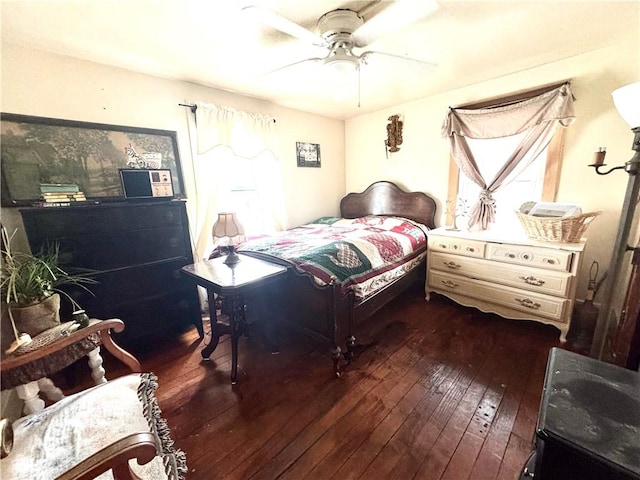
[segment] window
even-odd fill
[[[496,203],[496,222],[494,226],[505,227],[517,222],[517,217],[512,213],[527,201],[555,201],[559,180],[559,166],[561,162],[564,132],[564,128],[558,126],[548,146],[528,168],[518,174],[516,180],[496,192],[494,196]],[[492,179],[502,164],[502,159],[511,152],[520,139],[520,135],[493,139],[466,139],[484,178]],[[456,162],[451,155],[446,221],[450,226],[454,221],[454,214],[459,215],[465,210],[466,215],[477,201],[481,188],[459,172]],[[459,227],[464,225],[458,222]]]
[[[195,213],[193,222],[195,251],[198,258],[208,258],[212,245],[211,231],[219,212],[235,212],[244,226],[245,234],[268,233],[286,228],[286,211],[283,198],[282,177],[276,154],[277,144],[274,119],[266,115],[238,111],[234,109],[196,101],[195,118],[190,117],[189,128],[194,149],[193,171],[195,187]]]
[[[541,197],[530,200],[554,199],[557,185],[559,160],[561,155],[562,138],[557,125],[568,127],[575,118],[573,105],[575,98],[572,93],[569,82],[554,85],[461,107],[450,107],[443,125],[443,135],[449,138],[452,154],[463,172],[479,185],[485,185],[470,211],[468,225],[487,230],[496,220],[496,195],[499,190],[506,187],[534,161],[547,150],[544,174],[534,169],[528,172],[527,189],[526,193]],[[457,204],[459,177],[456,170],[455,182],[450,176],[450,195],[448,202],[450,206]],[[500,206],[504,212],[517,209],[518,205],[512,187],[510,196],[506,194],[509,204]],[[472,148],[473,139],[489,139],[489,148],[475,141],[475,146],[481,158],[484,151],[490,152],[479,160],[475,159],[476,152]],[[510,145],[512,150],[502,157],[502,167],[491,166],[500,159],[498,155],[492,155],[497,151],[506,151]],[[481,170],[489,173],[494,172],[493,178],[484,176]],[[512,148],[518,134],[522,134],[516,147]]]
[[[245,230],[246,235],[250,235],[263,232],[267,229],[265,222],[266,217],[263,213],[261,209],[256,186],[249,159],[240,158],[236,158],[233,163],[234,168],[230,176],[231,183],[229,195],[229,210],[236,213]]]

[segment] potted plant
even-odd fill
[[[68,273],[59,266],[59,253],[57,244],[35,255],[28,253],[14,251],[11,244],[16,232],[10,235],[2,226],[2,246],[1,285],[2,302],[6,303],[8,313],[17,343],[19,343],[19,331],[27,334],[32,337],[60,323],[59,309],[60,305],[60,294],[68,298],[76,311],[82,309],[69,294],[57,288],[64,284],[74,284],[90,292],[84,284],[97,283],[89,277]]]

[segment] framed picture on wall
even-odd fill
[[[176,198],[184,197],[184,189],[180,165],[176,132],[135,127],[121,126],[13,114],[0,113],[2,193],[2,206],[20,206],[31,205],[39,200],[42,192],[41,185],[63,184],[76,186],[88,200],[123,200],[123,193],[119,170],[129,168],[170,169]]]
[[[298,167],[321,167],[320,145],[312,143],[304,142],[296,142],[297,164]]]

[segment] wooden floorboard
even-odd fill
[[[188,479],[367,479],[487,480],[516,479],[533,447],[534,432],[549,348],[559,346],[557,329],[534,322],[508,320],[456,304],[436,294],[426,303],[422,289],[415,287],[377,313],[357,337],[365,346],[340,379],[333,379],[328,346],[289,330],[280,332],[280,354],[274,355],[255,337],[240,339],[238,384],[230,385],[230,341],[223,337],[208,363],[201,360],[200,352],[204,345],[194,329],[132,351],[140,358],[144,371],[153,371],[159,378],[158,401],[171,429],[176,446],[186,452],[189,469]],[[109,376],[126,373],[110,359],[105,359]]]

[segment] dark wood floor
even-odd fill
[[[533,322],[507,320],[458,305],[437,294],[428,304],[421,289],[416,288],[403,295],[376,315],[368,332],[358,340],[367,345],[340,380],[331,377],[331,361],[326,347],[291,331],[282,337],[281,353],[274,355],[256,338],[242,338],[240,344],[238,385],[230,385],[230,342],[223,338],[209,362],[201,362],[200,351],[203,347],[194,330],[145,352],[134,352],[140,359],[145,371],[154,371],[159,377],[158,399],[162,410],[171,427],[176,445],[187,453],[190,479],[385,479],[516,479],[533,446],[533,438],[548,351],[558,344],[558,330]]]

